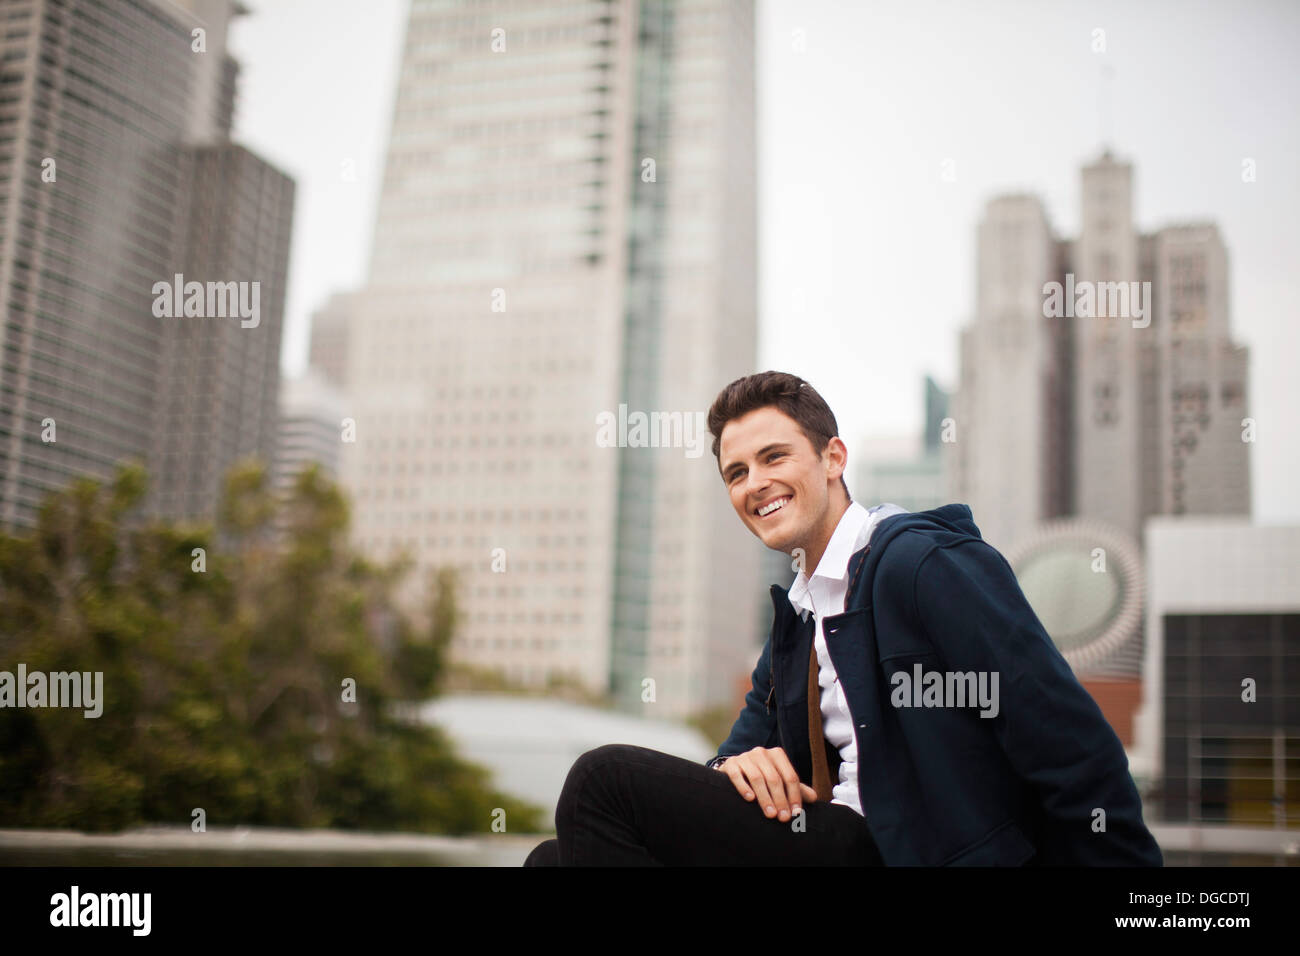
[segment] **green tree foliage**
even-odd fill
[[[250,462],[231,471],[215,526],[186,526],[142,517],[146,480],[140,468],[123,468],[109,486],[83,479],[47,499],[32,533],[0,536],[0,670],[103,672],[103,713],[96,719],[70,708],[0,708],[0,825],[110,830],[142,823],[189,824],[193,808],[203,808],[208,824],[353,828],[464,834],[490,831],[493,808],[504,808],[511,832],[537,831],[541,811],[490,789],[485,768],[459,760],[444,733],[402,718],[402,706],[436,695],[456,617],[454,574],[446,568],[434,580],[428,627],[417,627],[398,608],[392,595],[407,567],[369,563],[349,548],[347,500],[313,468],[283,498],[272,494],[264,467]]]

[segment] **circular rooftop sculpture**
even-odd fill
[[[1069,518],[1044,523],[1005,554],[1033,610],[1064,657],[1076,672],[1108,669],[1140,635],[1145,585],[1139,549],[1126,534],[1103,522],[1082,518]]]

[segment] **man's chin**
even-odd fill
[[[782,534],[770,533],[765,535],[761,534],[759,536],[764,545],[772,550],[784,553],[789,553],[794,547],[793,535],[786,533]]]
[[[789,554],[797,544],[796,540],[798,536],[795,532],[789,529],[770,529],[756,525],[749,525],[751,532],[769,549]]]

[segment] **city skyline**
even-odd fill
[[[994,195],[1020,190],[1040,194],[1062,234],[1079,230],[1076,170],[1108,144],[1137,169],[1135,227],[1147,233],[1188,218],[1218,222],[1233,268],[1230,311],[1238,339],[1256,350],[1249,403],[1261,424],[1251,488],[1258,522],[1300,520],[1300,505],[1287,492],[1287,475],[1300,467],[1300,436],[1286,424],[1293,389],[1282,355],[1300,351],[1297,328],[1285,319],[1288,263],[1300,255],[1300,238],[1284,224],[1300,215],[1300,191],[1281,173],[1300,152],[1295,124],[1278,123],[1298,85],[1283,56],[1300,28],[1296,12],[1281,4],[1256,4],[1232,11],[1196,9],[1179,12],[1180,33],[1161,32],[1169,6],[1132,11],[1111,3],[1040,10],[1013,3],[983,13],[930,4],[904,14],[884,8],[759,3],[756,24],[759,86],[760,368],[786,369],[810,378],[837,411],[854,468],[855,443],[882,433],[912,432],[921,424],[914,383],[931,373],[945,389],[957,385],[957,328],[969,321],[974,295],[974,246],[979,210]],[[305,316],[360,279],[366,262],[404,4],[391,0],[373,5],[372,19],[340,32],[328,4],[256,3],[257,16],[241,18],[232,41],[246,63],[244,90],[263,94],[239,114],[239,134],[301,174],[302,206],[290,300],[285,369],[305,368]],[[974,79],[959,86],[930,79],[924,65],[948,56],[965,59]],[[846,367],[845,355],[868,355],[884,346],[891,353],[866,380]],[[286,72],[265,58],[286,42],[315,54]],[[338,70],[336,57],[348,52],[365,70]],[[1257,179],[1242,182],[1242,158],[1255,158]],[[989,86],[997,90],[996,108],[977,104]],[[1106,52],[1093,53],[1096,28],[1105,30]],[[837,343],[836,356],[817,345],[825,336]],[[1039,69],[1032,84],[1014,79]]]

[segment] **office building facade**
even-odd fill
[[[538,687],[561,678],[609,692],[625,710],[672,717],[729,698],[734,673],[752,667],[759,624],[753,611],[760,545],[743,529],[730,507],[700,421],[719,388],[753,369],[755,337],[752,4],[487,3],[474,6],[417,0],[411,6],[368,283],[351,302],[345,386],[356,423],[356,441],[344,444],[343,474],[353,495],[356,539],[372,555],[412,554],[416,569],[404,599],[420,608],[434,567],[459,567],[464,618],[452,658]],[[622,424],[651,413],[677,414],[675,433],[647,448]],[[621,423],[611,443],[597,429],[606,415]]]
[[[1163,516],[1150,520],[1145,533],[1149,591],[1145,612],[1148,638],[1143,664],[1144,705],[1138,716],[1138,760],[1160,782],[1152,806],[1156,818],[1172,827],[1169,836],[1160,840],[1194,863],[1224,863],[1224,854],[1295,860],[1300,819],[1300,570],[1300,526],[1253,525],[1232,516]],[[1251,830],[1268,830],[1273,835],[1251,835]]]
[[[273,455],[279,338],[293,184],[253,155],[228,143],[237,66],[224,49],[228,21],[245,10],[232,0],[126,0],[105,5],[13,0],[0,10],[0,299],[5,305],[0,335],[0,525],[30,528],[43,498],[80,475],[108,479],[119,465],[132,460],[149,466],[152,511],[173,516],[207,516],[215,506],[213,472],[244,451]],[[158,283],[172,284],[180,281],[262,282],[259,329],[240,328],[240,319],[208,316],[207,297],[186,316],[182,296],[159,297]]]

